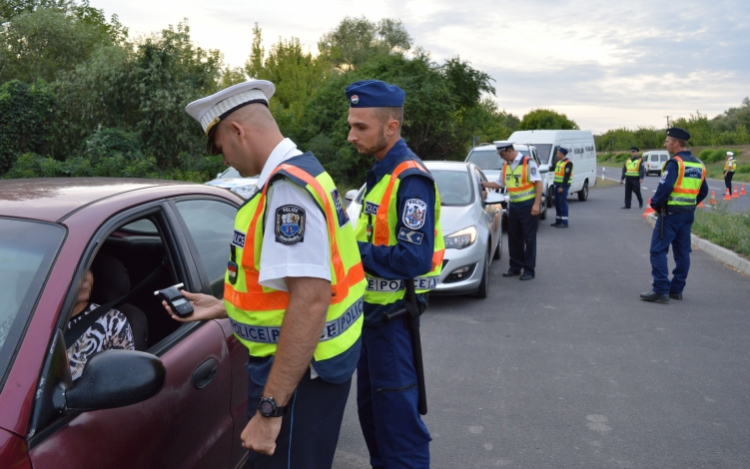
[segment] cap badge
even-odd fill
[[[355,105],[358,104],[359,100],[359,97],[356,95],[352,95],[350,99],[351,103]]]

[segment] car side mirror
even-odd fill
[[[69,388],[59,387],[53,399],[58,411],[66,413],[107,409],[128,406],[148,399],[159,393],[166,381],[166,370],[160,358],[148,353],[128,350],[106,350],[93,356],[88,360],[80,378],[72,383]]]
[[[490,205],[499,204],[505,201],[505,196],[499,192],[489,191],[486,197],[483,201],[483,205]]]
[[[540,164],[538,166],[540,174],[544,174],[548,172],[549,172],[549,165],[545,164]]]
[[[344,197],[347,200],[352,201],[355,199],[358,192],[358,189],[352,189],[348,191],[347,191]]]

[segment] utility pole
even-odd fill
[[[666,118],[667,122],[667,128],[670,128],[671,127],[670,122],[670,117],[672,116],[666,115],[668,116],[663,116]]]

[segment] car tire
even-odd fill
[[[543,221],[546,220],[547,215],[547,211],[548,205],[546,201],[547,200],[542,200],[544,206],[541,210],[539,216],[539,220]]]
[[[499,238],[498,243],[493,256],[493,260],[497,260],[501,259],[502,253],[502,231],[498,234]]]
[[[585,201],[588,199],[589,191],[588,184],[588,180],[586,180],[583,185],[582,189],[577,193],[579,202],[580,201]]]
[[[548,188],[547,199],[547,206],[549,207],[554,206],[554,195],[555,197],[554,189],[554,185]]]
[[[491,260],[490,255],[491,246],[486,252],[484,261],[482,278],[479,286],[477,290],[474,295],[475,297],[483,299],[487,298],[488,294],[489,273]]]

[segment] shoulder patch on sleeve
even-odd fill
[[[537,171],[537,168],[535,167],[531,167],[530,170],[531,175],[536,175]]]
[[[402,223],[408,228],[412,230],[417,230],[424,226],[426,217],[427,204],[420,199],[416,198],[406,200],[402,216]]]
[[[418,245],[421,245],[424,237],[424,233],[409,230],[403,227],[399,231],[397,238],[403,241]]]
[[[341,202],[340,196],[338,191],[339,190],[335,189],[330,193],[334,201],[336,211],[337,219],[339,226],[340,227],[344,226],[349,220],[348,215]]]
[[[659,184],[663,184],[666,180],[668,173],[667,169],[666,171],[665,169],[662,173],[659,183]]]
[[[287,245],[291,245],[304,241],[304,236],[306,217],[305,209],[295,205],[285,205],[277,208],[275,215],[275,236],[276,242]]]

